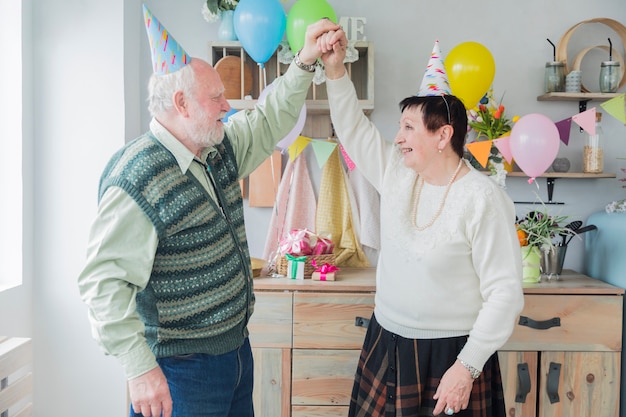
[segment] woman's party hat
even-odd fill
[[[438,40],[436,40],[420,87],[417,96],[433,96],[450,95],[451,91],[440,50]]]
[[[174,38],[145,5],[143,5],[144,19],[147,33],[150,45],[153,68],[153,72],[157,75],[165,75],[177,71],[190,63],[191,59],[184,49],[178,43]]]

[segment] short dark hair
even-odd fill
[[[466,109],[462,101],[455,96],[451,95],[445,95],[441,96],[410,96],[402,100],[399,104],[401,112],[408,108],[421,108],[424,125],[428,131],[433,132],[437,130],[441,127],[448,124],[452,126],[454,131],[451,140],[451,144],[452,148],[459,157],[463,156],[465,140],[467,133],[467,128],[468,122]]]

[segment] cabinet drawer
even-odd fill
[[[293,295],[290,293],[271,293],[255,292],[256,299],[255,308],[250,320],[248,327],[250,334],[250,340],[252,347],[268,347],[291,348],[292,318],[292,303]]]
[[[622,327],[622,296],[604,295],[534,295],[526,294],[525,299],[525,305],[520,317],[529,319],[536,322],[544,322],[553,326],[545,329],[533,328],[516,322],[513,334],[501,350],[525,351],[529,350],[548,351],[622,351],[621,331]]]
[[[366,329],[367,328],[355,326],[356,317],[370,318],[374,308],[374,294],[346,293],[310,294],[300,293],[294,295],[294,315],[293,344],[294,348],[347,349],[361,349]]]
[[[349,404],[354,378],[358,363],[360,350],[322,350],[294,349],[292,360],[292,405],[338,405],[345,406]]]
[[[296,406],[292,408],[291,417],[344,417],[348,415],[349,407],[347,406]]]

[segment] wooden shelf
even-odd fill
[[[587,102],[594,100],[597,101],[605,101],[623,94],[624,93],[575,93],[553,92],[541,95],[537,97],[537,101],[578,101],[579,105],[579,111],[582,112],[586,110]]]
[[[557,205],[561,205],[566,203],[552,201],[554,187],[556,179],[562,178],[563,179],[591,179],[612,178],[616,178],[616,173],[602,173],[596,174],[592,173],[572,172],[547,172],[535,178],[546,178],[548,201],[543,204]],[[507,177],[529,177],[523,172],[518,172],[516,171],[507,173]],[[539,202],[521,201],[515,201],[516,204],[535,204]]]
[[[228,100],[231,107],[238,110],[247,109],[252,109],[256,103],[264,85],[268,85],[287,70],[288,64],[279,63],[276,52],[265,64],[265,71],[260,69],[238,41],[209,42],[209,55],[212,66],[216,64],[221,59],[227,56],[235,56],[240,57],[243,64],[240,74],[241,80],[239,84],[243,85],[246,70],[251,73],[252,83],[251,93],[247,98],[242,87],[241,96]],[[349,75],[355,87],[360,106],[367,115],[374,110],[374,47],[372,42],[358,41],[354,45],[359,53],[359,59],[355,62],[346,64]],[[318,85],[312,83],[305,102],[308,114],[329,114],[329,108],[325,83]]]

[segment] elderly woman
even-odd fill
[[[353,161],[381,195],[381,248],[378,262],[375,307],[364,342],[355,379],[349,416],[424,416],[443,413],[478,417],[505,416],[501,376],[496,352],[511,335],[515,320],[523,305],[521,255],[514,225],[515,215],[513,203],[503,190],[462,158],[467,125],[466,109],[459,99],[444,92],[434,96],[410,96],[400,102],[400,127],[393,142],[387,141],[359,108],[356,93],[343,64],[347,40],[341,31],[324,34],[318,41],[323,53],[332,121],[340,140]]]

